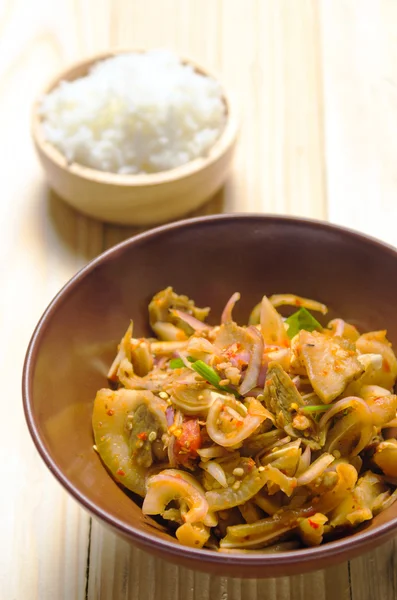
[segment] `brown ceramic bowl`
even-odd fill
[[[280,553],[226,554],[183,547],[152,520],[143,516],[139,507],[110,477],[92,448],[91,413],[96,390],[106,384],[105,374],[127,322],[133,317],[138,334],[147,335],[147,303],[155,292],[169,285],[195,299],[199,305],[210,305],[212,318],[217,323],[224,303],[235,290],[242,292],[242,299],[236,308],[236,320],[246,319],[252,306],[259,301],[263,293],[292,292],[317,299],[330,305],[330,318],[337,315],[369,328],[378,329],[387,327],[390,339],[397,345],[397,251],[375,240],[329,224],[298,219],[255,215],[221,215],[189,220],[161,227],[128,240],[103,254],[78,273],[59,293],[45,312],[34,333],[27,353],[23,377],[24,406],[30,432],[43,459],[53,474],[84,508],[116,532],[143,549],[182,565],[219,574],[248,577],[261,577],[293,574],[321,568],[353,557],[391,538],[397,527],[397,504],[375,518],[371,523],[348,537],[319,547]]]

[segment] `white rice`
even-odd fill
[[[225,107],[219,83],[209,77],[197,74],[191,66],[182,64],[177,56],[166,50],[155,50],[144,53],[135,53],[120,55],[97,63],[86,76],[71,82],[64,81],[41,101],[40,111],[45,138],[63,154],[69,163],[75,162],[98,170],[124,174],[149,173],[167,170],[206,155],[223,130],[226,120]]]

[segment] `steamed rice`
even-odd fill
[[[207,154],[223,130],[226,119],[226,112],[220,85],[212,78],[196,73],[190,65],[182,64],[177,56],[165,49],[147,52],[119,55],[96,63],[87,76],[69,82],[65,81],[42,99],[40,110],[45,138],[61,152],[69,163],[74,162],[99,170],[123,174],[150,173],[171,169]]]

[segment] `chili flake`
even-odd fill
[[[308,519],[308,522],[310,526],[314,529],[318,529],[320,526],[319,524],[314,521],[313,521],[310,519]]]

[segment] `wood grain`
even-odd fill
[[[36,0],[3,0],[0,4],[0,151],[2,166],[2,191],[0,205],[2,286],[0,320],[3,343],[0,350],[3,388],[1,403],[4,426],[0,440],[2,481],[6,482],[0,497],[0,600],[150,599],[209,600],[334,600],[396,599],[396,565],[394,541],[348,564],[300,577],[246,581],[213,577],[178,568],[151,557],[124,543],[87,516],[52,478],[42,464],[28,436],[22,413],[19,384],[25,349],[37,319],[59,287],[93,256],[139,230],[105,225],[78,215],[48,190],[29,138],[30,109],[35,96],[47,81],[70,62],[115,47],[170,47],[217,72],[240,106],[242,127],[232,175],[223,190],[199,212],[242,211],[275,212],[325,218],[370,232],[395,244],[397,182],[395,164],[397,152],[397,3],[393,0],[332,0],[101,0]]]
[[[397,3],[389,0],[374,2],[366,0],[360,3],[360,11],[354,1],[337,0],[331,3],[323,0],[321,13],[324,93],[325,127],[325,151],[327,170],[327,190],[329,201],[329,216],[331,221],[346,224],[381,238],[396,245],[395,225],[397,181],[395,163],[397,152]]]

